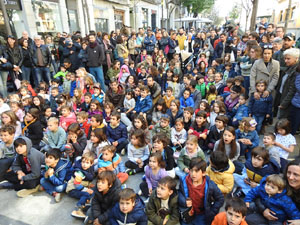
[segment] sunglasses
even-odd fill
[[[273,49],[273,46],[269,44],[268,45],[264,45],[263,48],[266,49]]]

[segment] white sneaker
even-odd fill
[[[125,149],[122,149],[121,152],[121,154],[123,157],[126,153]]]

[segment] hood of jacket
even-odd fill
[[[20,136],[19,138],[23,139],[26,143],[27,150],[27,154],[29,155],[32,148],[32,141],[28,138],[24,136]]]
[[[227,167],[223,169],[219,170],[216,169],[212,167],[210,167],[213,172],[220,173],[226,173],[233,174],[235,170],[235,167],[231,160],[229,160],[229,163]]]

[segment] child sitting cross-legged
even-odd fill
[[[59,149],[51,149],[46,153],[45,162],[46,166],[44,171],[42,173],[42,177],[40,181],[41,185],[41,190],[46,190],[46,192],[54,197],[56,202],[60,202],[61,198],[61,193],[65,191],[67,184],[65,181],[67,173],[67,171],[70,167],[71,166],[69,161],[61,159],[61,153]]]
[[[285,183],[283,179],[280,175],[274,174],[266,177],[261,180],[260,185],[253,189],[249,191],[244,200],[246,203],[247,207],[250,207],[250,203],[256,199],[260,199],[262,205],[270,210],[274,216],[279,219],[275,221],[271,221],[266,218],[260,213],[255,212],[247,215],[246,220],[249,225],[256,224],[273,224],[277,225],[282,224],[288,219],[293,220],[300,220],[300,212],[291,198],[287,196],[287,192],[285,188]]]
[[[166,224],[170,225],[174,225],[179,223],[178,197],[176,186],[176,180],[170,177],[171,176],[166,176],[158,181],[157,189],[153,191],[146,206],[146,213],[148,217],[148,224],[157,225]]]
[[[214,147],[217,141],[222,137],[226,126],[227,126],[228,122],[228,117],[224,115],[218,115],[215,120],[215,125],[213,125],[210,129],[207,139],[208,139],[208,148],[210,152]]]
[[[76,123],[76,117],[74,113],[75,112],[71,112],[71,107],[70,107],[67,105],[63,105],[60,109],[61,114],[59,126],[62,127],[66,132],[68,128],[72,123]]]
[[[215,216],[215,217],[211,225],[229,225],[227,224],[234,225],[247,225],[247,223],[245,220],[247,209],[246,205],[242,199],[238,198],[229,198],[226,200],[225,211],[226,212],[221,212]]]
[[[162,115],[160,119],[159,123],[157,123],[154,127],[152,131],[152,136],[154,136],[159,133],[164,133],[170,140],[171,136],[170,119],[168,115]]]
[[[139,195],[143,195],[145,197],[149,197],[152,193],[152,191],[156,189],[159,180],[164,177],[167,176],[167,173],[164,167],[165,167],[165,163],[162,156],[160,152],[151,153],[151,154],[149,158],[149,165],[145,166],[145,177],[146,181],[144,181],[140,184],[140,188]]]
[[[189,166],[189,172],[187,175],[180,178],[180,184],[178,200],[178,205],[180,210],[181,216],[181,224],[195,225],[198,224],[210,224],[223,205],[224,201],[224,197],[222,193],[214,181],[211,180],[209,176],[206,176],[206,168],[207,164],[202,158],[196,157],[191,160]]]
[[[258,186],[263,177],[273,174],[278,174],[280,171],[280,165],[274,159],[270,157],[268,150],[262,147],[257,147],[252,150],[251,154],[252,158],[246,161],[245,166],[241,175],[234,173],[234,180],[237,187],[233,194],[234,196],[239,197],[243,197],[254,187]]]
[[[76,210],[72,211],[71,215],[78,218],[85,218],[86,216],[83,210],[85,207],[85,205],[90,199],[92,197],[93,191],[89,186],[94,177],[94,170],[93,166],[95,157],[94,153],[90,152],[87,152],[83,154],[83,155],[80,160],[75,161],[74,166],[73,164],[72,171],[73,175],[71,179],[68,181],[66,189],[66,193],[70,196],[79,200],[76,205]]]
[[[191,90],[189,89],[185,89],[183,93],[183,95],[184,96],[180,97],[180,109],[183,109],[187,107],[191,107],[194,108],[194,103],[195,105],[193,98],[191,96]]]
[[[137,196],[133,189],[127,188],[124,189],[119,192],[119,201],[112,209],[109,214],[109,221],[111,225],[128,224],[143,225],[147,225],[147,215],[146,215],[144,210],[145,206],[143,201]]]
[[[84,111],[79,111],[81,112],[78,112],[76,116],[77,122],[80,126],[82,131],[83,129],[84,133],[85,131],[86,137],[88,137],[89,131],[91,125],[88,121],[88,113]]]
[[[233,125],[236,129],[238,127],[240,122],[243,118],[248,116],[248,106],[246,105],[248,97],[247,95],[243,94],[242,93],[239,97],[239,100],[237,105],[232,109],[232,114],[233,112],[234,116],[232,120],[232,127]]]
[[[98,158],[98,173],[100,173],[103,171],[113,171],[116,175],[119,180],[123,183],[128,179],[128,175],[129,174],[125,173],[125,167],[120,156],[116,153],[116,147],[112,145],[108,145],[104,147],[103,148]]]

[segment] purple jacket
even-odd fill
[[[145,173],[146,181],[149,189],[150,188],[155,189],[158,185],[158,181],[164,177],[167,176],[167,173],[165,169],[163,168],[160,169],[156,175],[155,176],[152,172],[152,169],[147,165],[145,168]]]

